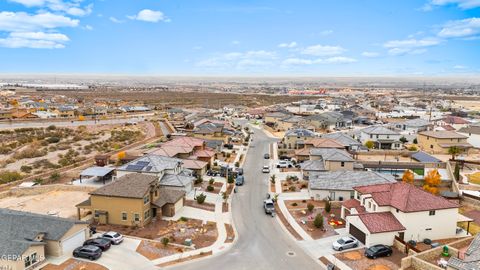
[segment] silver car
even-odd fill
[[[347,249],[354,248],[358,247],[359,244],[358,240],[352,237],[348,236],[344,237],[343,237],[334,242],[332,246],[334,250],[335,250],[339,251]]]
[[[269,173],[270,171],[269,167],[270,166],[267,165],[263,166],[262,171],[264,173]]]

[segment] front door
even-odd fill
[[[155,218],[157,214],[157,208],[153,208],[151,209],[152,213],[152,217]]]

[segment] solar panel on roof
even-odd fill
[[[152,171],[150,170],[154,167],[150,166],[148,166],[144,169],[147,171]]]
[[[140,165],[127,165],[126,170],[137,171],[139,171],[144,170],[142,169],[146,166]]]
[[[146,166],[150,164],[150,162],[146,161],[138,161],[137,160],[136,165],[139,165]]]

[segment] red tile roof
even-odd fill
[[[343,202],[342,205],[343,206],[348,209],[351,210],[349,209],[355,208],[358,213],[364,213],[366,211],[365,208],[366,207],[361,206],[360,202],[358,200],[354,199],[350,199]]]
[[[447,116],[442,119],[445,123],[452,124],[466,124],[470,123],[469,121],[457,116]]]
[[[198,138],[190,137],[179,137],[164,143],[163,142],[162,146],[171,146],[190,147],[194,147],[203,146],[204,144],[204,140]]]
[[[376,233],[392,232],[397,231],[402,231],[406,230],[404,226],[399,222],[391,212],[378,212],[376,213],[363,213],[358,215],[363,224],[367,227],[368,231],[373,234]]]
[[[184,167],[188,169],[194,169],[192,170],[198,169],[202,169],[206,167],[207,166],[207,162],[196,160],[187,159],[183,159],[182,161],[183,163],[183,167]]]
[[[374,201],[380,206],[391,206],[403,212],[415,212],[436,210],[454,208],[458,208],[459,205],[442,197],[434,195],[410,184],[399,182],[397,183],[355,187],[354,189],[363,194],[371,194]]]
[[[209,149],[204,149],[206,150],[198,150],[194,152],[194,156],[199,157],[206,157],[210,158],[214,156],[215,154],[215,152]]]
[[[301,148],[303,149],[299,149],[295,150],[295,155],[298,156],[309,156],[310,154],[310,150],[312,149],[308,148]]]

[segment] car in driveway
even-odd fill
[[[124,238],[121,234],[116,232],[110,231],[105,233],[100,237],[109,240],[110,240],[113,245],[117,245],[123,242]]]
[[[262,171],[262,173],[269,173],[270,171],[269,167],[270,166],[267,165],[263,166]]]
[[[390,256],[392,255],[393,251],[391,247],[386,245],[379,244],[377,245],[371,246],[371,247],[365,250],[365,256],[368,258],[375,259],[379,257],[383,257]]]
[[[79,247],[74,250],[73,252],[73,256],[76,258],[85,258],[91,260],[95,260],[101,257],[102,253],[101,247],[100,249],[99,247],[92,245],[87,245],[85,246]]]
[[[108,250],[111,246],[111,241],[104,238],[93,238],[95,239],[90,239],[85,241],[83,245],[85,246],[87,245],[91,245],[99,247],[102,251],[104,251]]]
[[[267,153],[265,154],[264,155],[264,159],[270,159],[270,155]]]
[[[333,242],[332,247],[334,250],[341,251],[347,249],[354,248],[358,247],[359,243],[358,240],[354,238],[349,236],[345,236]]]
[[[282,160],[278,162],[276,166],[278,168],[292,168],[293,166],[292,162],[286,160]]]

